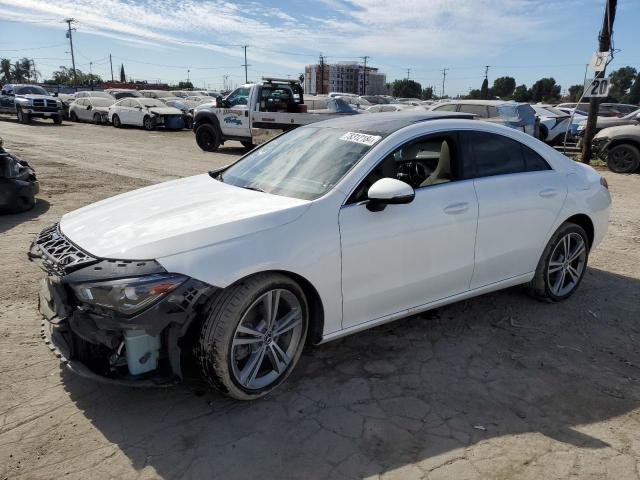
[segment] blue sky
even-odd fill
[[[585,64],[597,47],[596,33],[601,23],[604,0],[305,0],[255,1],[227,0],[0,0],[0,57],[33,57],[40,72],[47,77],[60,65],[71,66],[63,19],[71,16],[77,19],[74,43],[78,68],[88,72],[90,61],[94,73],[110,79],[108,55],[112,53],[116,80],[120,64],[124,63],[127,75],[139,79],[175,82],[189,78],[197,85],[221,88],[224,74],[236,85],[244,81],[242,45],[248,45],[249,80],[264,76],[297,76],[322,53],[328,62],[356,60],[367,54],[369,64],[386,73],[388,81],[406,77],[408,68],[412,79],[441,88],[441,68],[448,67],[446,93],[452,95],[480,87],[484,74],[484,65],[490,65],[489,79],[508,74],[529,85],[542,76],[553,76],[564,88],[582,82]],[[615,47],[619,50],[610,68],[631,65],[640,70],[640,0],[620,0],[614,30]]]

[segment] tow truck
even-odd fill
[[[304,100],[303,90],[299,81],[294,79],[271,78],[263,77],[261,83],[250,83],[240,86],[225,97],[215,97],[212,101],[198,106],[194,111],[194,124],[193,128],[198,146],[205,151],[215,151],[227,140],[239,141],[245,148],[249,149],[283,132],[305,125],[338,116],[356,113],[356,111],[316,113],[307,110]]]

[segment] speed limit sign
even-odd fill
[[[597,97],[607,97],[609,92],[609,81],[605,78],[596,78],[592,79],[588,79],[585,83],[584,88],[584,98]]]

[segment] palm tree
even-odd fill
[[[16,62],[13,66],[11,73],[12,78],[14,82],[20,83],[25,81],[25,72],[21,63],[20,62]]]
[[[3,83],[10,83],[12,79],[11,70],[11,63],[10,59],[4,58],[3,57],[0,61],[0,69],[1,79]]]

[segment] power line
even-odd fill
[[[66,42],[65,42],[57,44],[44,46],[34,47],[27,47],[19,49],[0,49],[0,51],[7,52],[18,52],[30,50],[37,50],[44,49],[53,48],[66,45]]]

